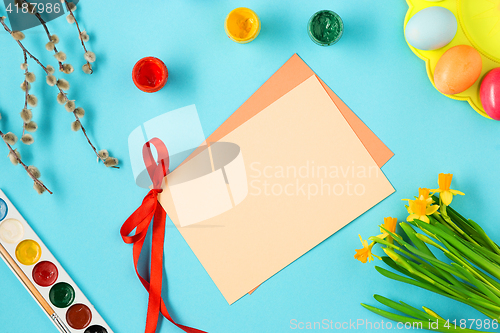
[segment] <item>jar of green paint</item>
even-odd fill
[[[308,33],[311,39],[317,44],[323,46],[329,46],[335,44],[341,37],[343,33],[344,27],[343,22],[339,15],[333,11],[327,10],[321,10],[312,15],[308,23]]]

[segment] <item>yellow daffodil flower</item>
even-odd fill
[[[431,197],[430,196],[430,189],[426,188],[419,188],[419,196],[418,198],[425,200],[431,204],[433,201]]]
[[[360,240],[363,245],[363,249],[355,249],[356,253],[354,256],[354,258],[364,263],[373,261],[373,256],[377,257],[378,259],[382,259],[378,256],[373,254],[371,251],[375,243],[371,243],[369,246],[367,240],[363,240],[360,234],[359,236]]]
[[[431,215],[437,211],[440,206],[429,204],[428,200],[424,200],[422,195],[420,198],[413,200],[409,200],[409,205],[407,208],[409,215],[406,221],[413,221],[414,219],[418,219],[424,222],[429,223],[430,221],[427,215]]]
[[[384,224],[381,226],[383,227],[388,231],[395,233],[396,231],[397,222],[397,218],[387,217],[385,218],[384,219]],[[389,235],[386,231],[381,228],[380,230],[382,234],[378,236],[377,237],[385,239],[386,237],[389,242],[392,242],[392,236]]]
[[[440,173],[438,179],[438,181],[439,189],[436,189],[430,190],[440,194],[440,198],[443,204],[447,206],[451,204],[454,195],[463,195],[465,194],[457,190],[454,190],[450,189],[451,184],[453,176],[453,174],[448,174]]]

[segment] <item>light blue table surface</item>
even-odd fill
[[[196,104],[205,133],[209,135],[282,65],[295,53],[299,54],[316,72],[396,154],[382,169],[397,192],[373,208],[266,282],[254,293],[229,306],[179,233],[170,222],[167,228],[165,258],[168,292],[167,301],[173,317],[180,323],[217,333],[292,332],[291,320],[310,322],[326,319],[340,322],[361,319],[374,323],[383,320],[358,305],[362,302],[375,305],[372,295],[376,293],[420,307],[425,304],[444,317],[454,319],[486,318],[460,303],[382,277],[374,270],[374,263],[364,265],[353,259],[354,249],[360,247],[358,232],[365,237],[376,234],[384,216],[394,216],[404,220],[407,215],[400,199],[412,197],[419,186],[436,187],[438,172],[455,173],[453,187],[466,193],[465,197],[456,198],[453,205],[466,216],[477,220],[494,239],[499,240],[498,209],[500,146],[498,132],[500,124],[480,116],[466,103],[448,99],[435,90],[429,81],[422,61],[413,54],[405,43],[402,26],[407,7],[404,0],[306,1],[130,1],[114,2],[87,0],[80,3],[76,16],[90,36],[89,49],[96,53],[95,73],[90,77],[81,73],[82,53],[74,26],[69,26],[63,17],[49,23],[49,28],[61,38],[60,48],[77,69],[68,79],[72,85],[68,95],[87,111],[84,123],[95,143],[120,159],[121,170],[108,169],[96,163],[96,159],[81,133],[72,133],[70,126],[72,118],[56,101],[56,89],[45,85],[42,71],[31,62],[38,79],[32,90],[39,98],[39,106],[34,109],[34,119],[40,126],[34,146],[17,145],[27,163],[36,165],[42,172],[42,178],[55,194],[38,196],[21,166],[15,167],[8,161],[6,147],[0,148],[0,188],[5,192],[115,332],[135,333],[144,331],[148,295],[137,278],[132,263],[132,246],[123,243],[119,233],[120,226],[137,207],[147,192],[135,185],[128,157],[127,137],[134,128],[157,115],[187,105]],[[0,263],[0,333],[56,332],[55,328],[4,263]],[[0,130],[20,132],[23,93],[20,89],[22,51],[3,30],[0,34]],[[331,9],[339,13],[345,23],[345,34],[337,45],[325,48],[315,45],[307,36],[306,25],[311,14],[322,9]],[[235,44],[224,34],[223,23],[228,11],[240,6],[251,7],[261,17],[262,29],[257,39],[248,45]],[[131,70],[137,59],[151,55],[161,58],[168,66],[170,77],[164,89],[156,94],[145,94],[136,88],[131,79]],[[41,27],[26,31],[26,45],[45,62],[55,63],[53,56],[44,49],[46,39]],[[182,332],[164,319],[158,332]],[[358,333],[371,331],[359,326]]]

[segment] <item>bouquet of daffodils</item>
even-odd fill
[[[362,304],[367,309],[382,316],[409,326],[442,332],[478,332],[473,329],[499,329],[500,309],[500,249],[476,222],[465,218],[449,206],[455,195],[464,195],[459,191],[450,189],[453,174],[439,174],[439,189],[419,188],[419,196],[413,200],[405,199],[408,203],[407,208],[409,215],[406,222],[399,223],[401,231],[396,232],[397,219],[389,217],[384,219],[384,224],[380,225],[381,235],[370,237],[371,245],[360,237],[363,248],[356,251],[355,258],[365,263],[375,257],[385,262],[393,271],[376,266],[376,270],[385,277],[416,286],[467,304],[490,318],[485,320],[446,320],[425,306],[422,311],[403,302],[396,302],[378,295],[374,296],[377,301],[405,315],[397,314],[368,305]],[[372,249],[375,244],[380,245],[387,256],[379,257],[372,253]]]

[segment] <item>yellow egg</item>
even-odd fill
[[[470,88],[477,80],[480,76],[482,69],[482,61],[481,56],[475,48],[467,45],[459,45],[451,48],[443,54],[437,63],[434,72],[434,82],[437,89],[444,94],[458,94]]]

